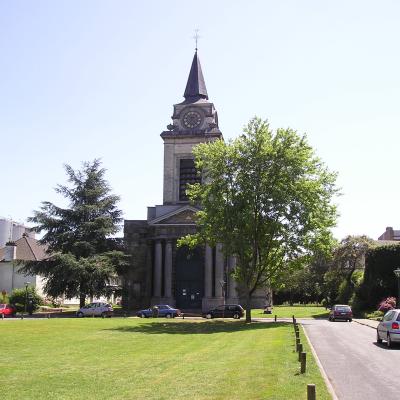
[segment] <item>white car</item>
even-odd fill
[[[382,320],[379,324],[377,328],[377,343],[382,343],[382,339],[386,341],[388,347],[391,347],[394,342],[400,342],[400,309],[392,309],[387,312],[384,316]]]
[[[79,309],[76,314],[77,317],[93,316],[110,317],[111,317],[113,313],[113,309],[111,305],[107,303],[103,302],[93,302]]]

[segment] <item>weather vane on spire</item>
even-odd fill
[[[195,36],[194,34],[193,39],[195,39],[195,43],[196,45],[195,49],[197,52],[198,48],[198,40],[200,37],[199,33],[199,29],[195,29]]]

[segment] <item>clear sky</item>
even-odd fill
[[[317,0],[203,1],[64,0],[0,0],[0,120],[1,158],[0,215],[24,222],[44,199],[63,204],[53,189],[57,183],[65,183],[64,162],[78,169],[82,161],[101,158],[114,192],[122,197],[120,205],[126,219],[146,219],[146,207],[162,203],[163,142],[159,135],[171,121],[172,105],[181,101],[194,51],[193,31],[200,28],[199,54],[209,95],[218,110],[220,127],[226,139],[237,137],[246,122],[255,115],[268,119],[273,127],[290,127],[308,135],[309,141],[329,167],[339,173],[338,183],[343,194],[338,200],[340,218],[334,232],[339,239],[349,234],[366,234],[376,239],[388,225],[400,230],[399,183],[400,5],[399,1],[342,0],[331,2]]]

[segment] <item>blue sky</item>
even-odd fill
[[[349,234],[366,234],[376,239],[388,225],[400,229],[400,215],[397,201],[400,197],[399,172],[399,129],[400,57],[398,49],[400,34],[400,3],[396,1],[261,1],[178,1],[26,0],[0,1],[0,126],[2,175],[0,193],[0,215],[23,221],[45,200],[63,204],[52,188],[65,181],[64,162],[78,168],[82,161],[102,158],[111,187],[122,199],[120,205],[126,219],[145,219],[147,206],[162,203],[163,144],[159,135],[170,122],[173,104],[181,101],[194,51],[193,31],[200,28],[199,54],[209,95],[218,110],[221,129],[226,139],[237,137],[246,122],[255,115],[269,120],[272,127],[290,127],[308,135],[309,141],[329,167],[339,173],[338,183],[344,193],[338,200],[340,218],[334,232],[339,239]]]

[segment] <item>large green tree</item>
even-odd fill
[[[34,216],[28,219],[35,224],[34,230],[39,233],[44,232],[41,243],[47,246],[48,257],[43,260],[30,262],[24,265],[24,272],[38,274],[46,278],[44,290],[49,296],[56,297],[64,294],[67,298],[79,296],[81,306],[84,305],[86,297],[100,296],[108,293],[111,284],[116,276],[121,273],[127,263],[121,247],[116,239],[112,237],[119,231],[122,213],[117,207],[119,197],[111,193],[110,187],[104,176],[106,171],[101,166],[101,162],[97,159],[91,162],[84,162],[81,170],[75,171],[70,165],[65,165],[69,185],[58,185],[55,190],[69,202],[68,207],[64,208],[47,201],[43,202],[39,211],[34,211]]]
[[[336,174],[329,172],[308,143],[305,136],[301,136],[291,129],[279,129],[274,133],[266,121],[256,118],[249,122],[242,135],[232,142],[215,141],[198,145],[194,150],[196,166],[203,176],[201,184],[192,185],[187,192],[191,200],[201,205],[201,210],[197,215],[198,232],[183,238],[179,243],[193,246],[202,243],[216,244],[222,243],[225,254],[235,256],[238,262],[233,275],[243,290],[246,301],[246,321],[251,322],[251,299],[256,289],[264,287],[279,276],[284,268],[291,268],[310,261],[311,254],[316,251],[326,251],[331,243],[331,234],[329,228],[335,224],[336,216],[336,207],[332,203],[332,199],[336,192],[335,184]]]
[[[369,249],[375,247],[375,242],[370,238],[364,235],[358,236],[349,236],[343,238],[333,251],[333,260],[328,271],[325,275],[325,283],[327,299],[331,305],[336,302],[344,303],[348,303],[352,298],[357,285],[360,283],[365,266],[365,256]]]

